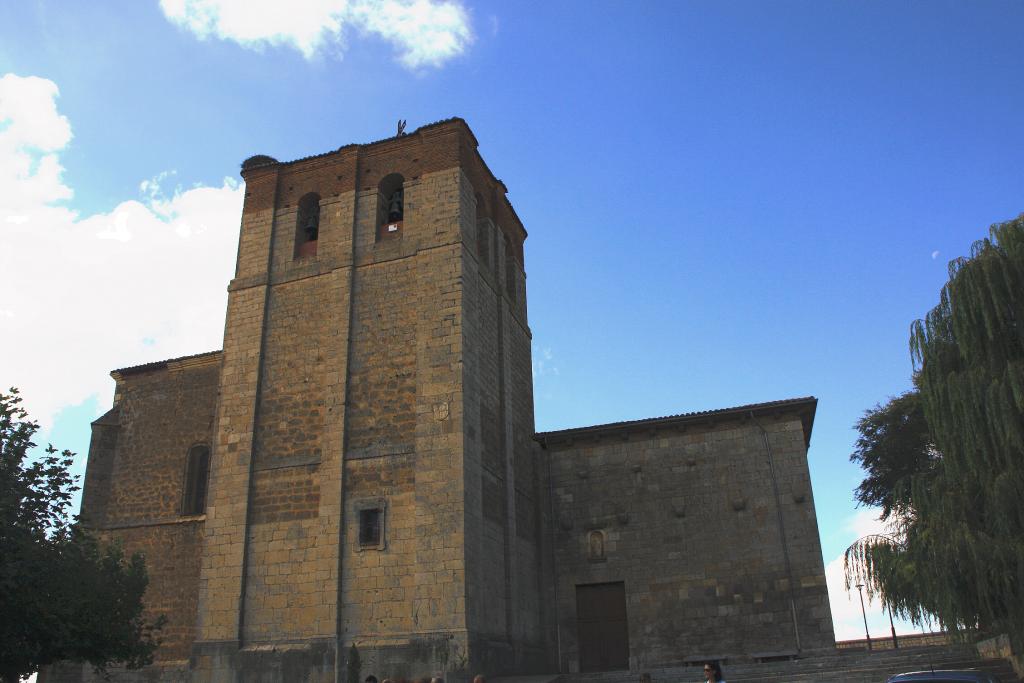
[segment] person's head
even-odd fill
[[[378,683],[378,679],[373,675],[371,674],[366,677],[364,683]]]
[[[713,682],[721,681],[723,676],[721,668],[717,661],[710,661],[705,663],[703,668],[706,681]]]

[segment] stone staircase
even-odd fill
[[[936,669],[982,669],[996,675],[1002,683],[1024,683],[1015,675],[1011,665],[1004,660],[982,660],[972,645],[948,645],[868,652],[864,650],[838,650],[821,653],[795,660],[761,663],[724,661],[723,668],[727,683],[884,683],[890,675],[903,672]],[[639,683],[641,672],[619,671],[583,674],[564,674],[555,679],[555,683]],[[658,668],[647,670],[653,683],[704,683],[702,666],[685,667]]]

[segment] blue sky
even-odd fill
[[[936,303],[949,259],[964,255],[990,224],[1024,212],[1022,2],[607,2],[523,3],[380,0],[291,2],[286,13],[254,0],[139,0],[89,4],[30,0],[0,3],[0,381],[21,386],[28,405],[56,445],[87,453],[89,420],[111,404],[111,368],[219,348],[241,206],[240,161],[257,152],[290,159],[391,135],[399,117],[411,128],[454,115],[467,119],[530,234],[526,251],[539,431],[811,395],[821,400],[809,455],[825,561],[834,577],[840,552],[874,524],[871,511],[857,510],[851,495],[862,474],[849,463],[854,423],[865,409],[909,387],[908,325]],[[860,610],[831,582],[837,634],[856,637]],[[871,630],[884,634],[889,626],[875,605]]]

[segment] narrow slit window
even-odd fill
[[[477,243],[477,254],[480,261],[489,266],[489,252],[490,250],[488,226],[486,222],[488,220],[485,203],[481,194],[475,193],[476,205]]]
[[[209,448],[203,444],[192,447],[189,451],[187,458],[182,507],[182,515],[199,515],[205,513],[206,504],[210,454]]]
[[[516,301],[516,295],[517,291],[516,282],[516,278],[517,264],[514,255],[512,241],[507,236],[504,238],[505,254],[505,283],[507,295],[512,302]]]

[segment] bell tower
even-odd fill
[[[465,121],[453,118],[381,141],[290,162],[255,155],[242,165],[246,188],[235,277],[231,280],[212,454],[193,669],[197,681],[275,670],[288,680],[334,681],[354,644],[366,674],[413,677],[441,673],[453,681],[472,671],[543,669],[551,617],[544,608],[550,553],[542,548],[543,477],[534,441],[531,359],[522,247],[527,233],[506,197],[506,188],[489,170]]]

